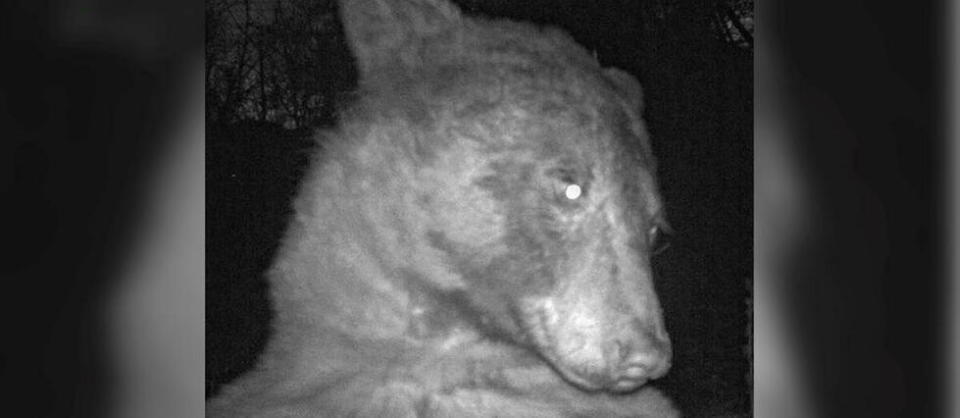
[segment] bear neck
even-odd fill
[[[290,336],[309,335],[314,345],[400,342],[419,346],[430,340],[467,341],[476,337],[472,326],[446,304],[436,302],[443,290],[411,266],[420,260],[408,253],[397,253],[395,249],[422,245],[416,242],[397,242],[415,234],[382,225],[394,226],[405,223],[395,215],[400,211],[390,203],[401,202],[403,189],[392,184],[378,184],[377,178],[359,177],[358,172],[371,173],[371,167],[352,167],[339,161],[329,163],[308,176],[303,186],[316,192],[302,193],[295,203],[295,213],[277,262],[270,273],[274,293],[273,297],[277,315],[274,328],[276,333]],[[338,338],[325,338],[333,334],[349,336],[349,341]]]

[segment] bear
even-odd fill
[[[207,406],[208,416],[253,417],[679,417],[671,400],[647,383],[669,371],[672,348],[654,286],[650,258],[658,234],[668,226],[657,185],[656,166],[642,114],[642,91],[636,79],[621,70],[601,67],[596,59],[564,32],[526,23],[466,16],[447,0],[342,0],[339,9],[347,41],[356,61],[360,82],[354,97],[340,109],[338,126],[320,133],[320,146],[293,202],[294,212],[272,267],[267,272],[274,315],[269,342],[255,368],[228,385]]]

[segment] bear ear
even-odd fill
[[[640,83],[633,76],[626,72],[615,68],[606,68],[603,70],[606,77],[619,91],[623,92],[630,106],[639,114],[643,114],[643,93]]]
[[[430,38],[460,27],[461,23],[461,15],[457,7],[445,0],[340,0],[340,12],[348,43],[357,61],[361,76],[368,74],[379,68],[388,68],[400,65],[407,67],[417,67],[424,58],[420,56],[425,39]]]
[[[605,78],[608,79],[625,100],[625,105],[630,107],[629,112],[635,112],[636,117],[631,123],[631,128],[638,142],[640,154],[639,157],[643,164],[653,176],[656,172],[656,159],[653,155],[648,132],[642,120],[643,108],[643,94],[641,86],[638,80],[627,72],[614,68],[605,68],[603,71]]]

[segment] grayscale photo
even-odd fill
[[[754,2],[653,0],[636,2],[449,0],[205,0],[205,78],[206,415],[214,417],[742,417],[753,416],[753,100]]]

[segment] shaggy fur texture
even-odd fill
[[[330,417],[444,417],[677,416],[669,400],[644,383],[666,374],[670,360],[670,345],[653,285],[649,264],[650,244],[664,222],[647,135],[640,116],[641,89],[631,75],[601,66],[565,34],[512,22],[469,19],[443,0],[343,0],[340,12],[362,76],[360,90],[335,131],[329,132],[295,202],[295,215],[269,277],[276,316],[271,340],[257,368],[229,386],[207,407],[211,416]]]

